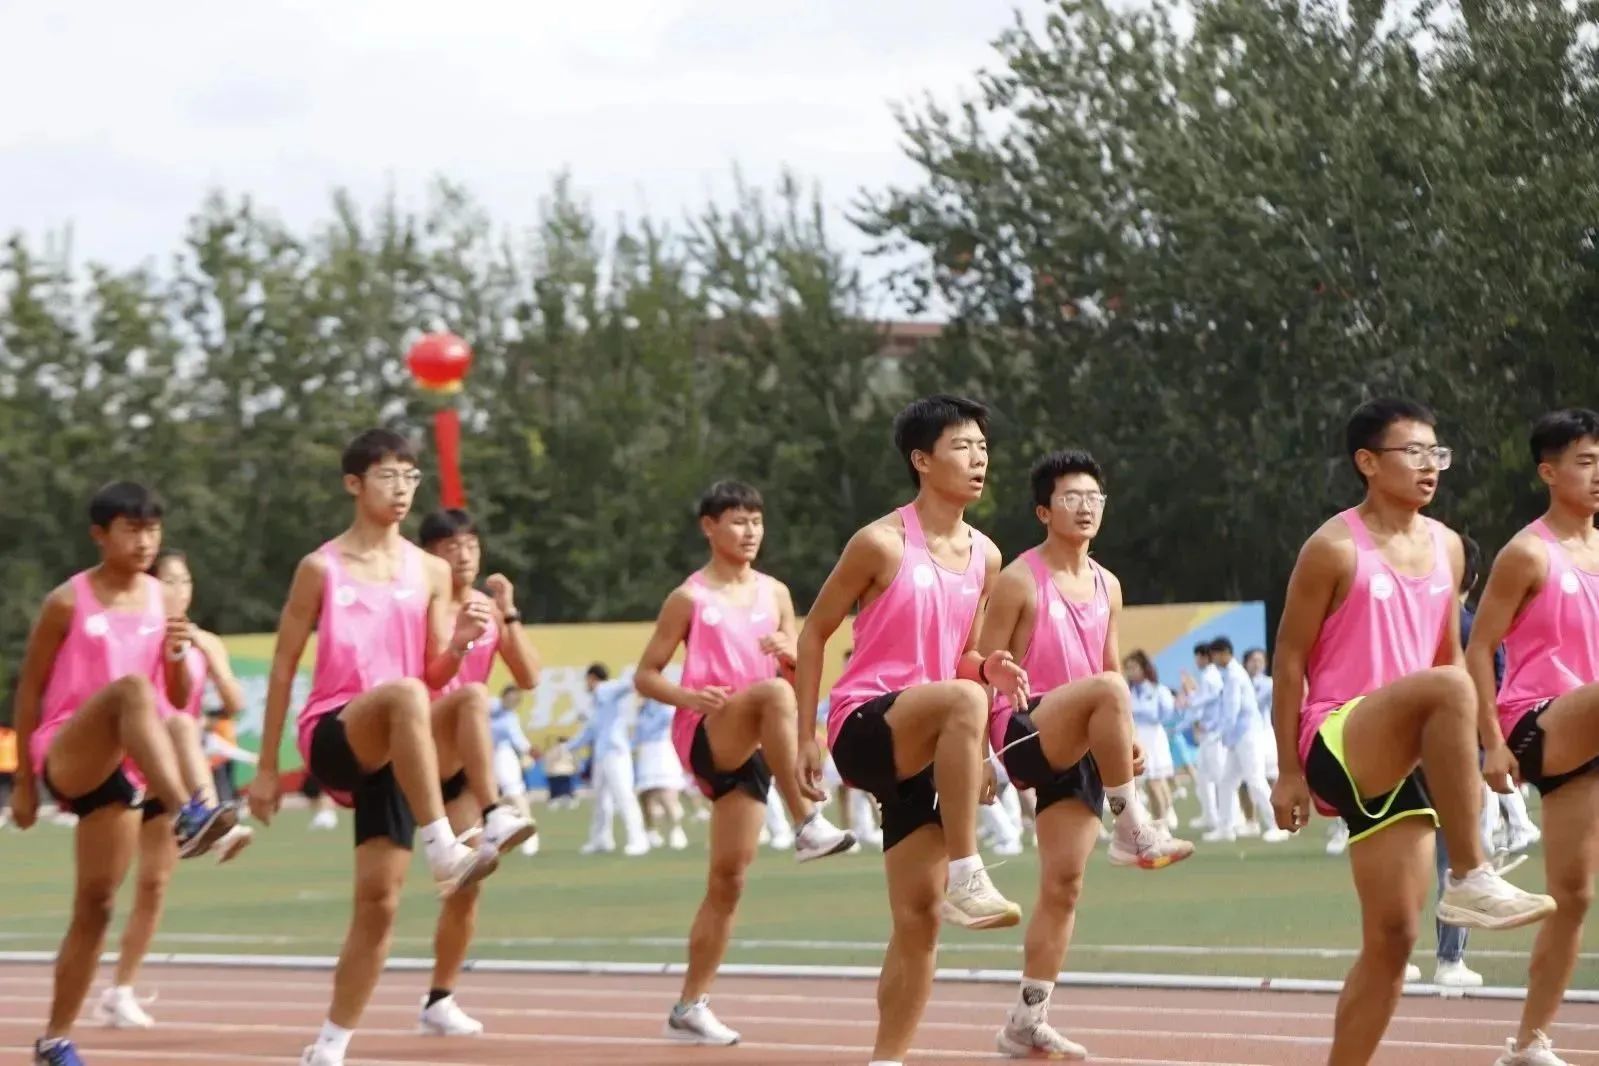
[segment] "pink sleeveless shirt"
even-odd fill
[[[1066,599],[1054,581],[1037,547],[1022,556],[1033,576],[1036,588],[1033,631],[1021,664],[1027,674],[1032,695],[1042,696],[1054,688],[1104,672],[1104,654],[1109,630],[1110,606],[1107,586],[1102,569],[1090,559],[1094,580],[1093,599],[1083,604]],[[990,712],[990,739],[994,751],[1004,748],[1007,726],[1016,709],[1003,693],[997,693]]]
[[[456,673],[442,688],[432,691],[432,696],[436,699],[470,684],[487,684],[501,640],[498,624],[491,624],[460,663]],[[474,598],[488,600],[482,593],[472,590],[471,594]]]
[[[66,635],[55,655],[41,701],[39,722],[30,739],[29,755],[36,774],[42,775],[49,746],[56,733],[84,702],[113,682],[129,676],[142,676],[158,684],[164,669],[165,612],[159,581],[147,575],[139,576],[146,595],[142,610],[107,610],[96,597],[86,570],[70,578],[74,612]],[[143,782],[128,760],[123,768],[138,785]]]
[[[696,690],[715,685],[739,691],[779,675],[777,659],[761,650],[760,641],[778,631],[779,613],[774,580],[757,572],[755,595],[749,607],[735,606],[705,582],[702,572],[696,571],[683,584],[695,603],[685,644],[685,658],[680,683],[685,689]],[[689,767],[693,735],[704,715],[692,708],[676,708],[672,725],[672,741],[683,767]]]
[[[1544,543],[1549,568],[1541,589],[1522,611],[1505,636],[1506,670],[1497,701],[1502,732],[1507,737],[1522,717],[1540,703],[1599,680],[1599,574],[1580,569],[1540,518],[1529,527]]]
[[[1416,578],[1398,572],[1381,555],[1357,511],[1351,508],[1340,515],[1350,530],[1357,553],[1356,571],[1346,600],[1324,620],[1307,662],[1308,692],[1300,717],[1299,751],[1301,763],[1306,760],[1318,729],[1336,708],[1413,673],[1432,667],[1452,614],[1458,610],[1455,578],[1448,560],[1444,525],[1426,518],[1433,545],[1433,564],[1429,574]]]
[[[326,567],[317,641],[317,656],[310,695],[298,719],[298,735],[300,755],[308,760],[312,734],[319,719],[336,712],[359,695],[382,684],[405,678],[421,678],[425,671],[429,592],[420,548],[403,541],[399,576],[387,584],[371,584],[354,579],[344,568],[336,545],[330,541],[320,549]]]
[[[186,714],[197,719],[201,717],[204,688],[208,673],[207,662],[203,653],[192,642],[186,652],[185,665],[190,681],[190,692],[188,702],[180,707],[173,704],[169,695],[164,669],[157,671],[155,682],[158,715],[163,719],[179,714]]]
[[[900,566],[888,588],[859,612],[854,627],[854,652],[845,670],[832,690],[828,721],[828,744],[832,748],[842,723],[855,708],[877,697],[922,684],[953,679],[967,645],[984,586],[988,538],[970,526],[971,554],[965,570],[957,573],[943,568],[930,554],[913,504],[897,509],[904,528],[904,547]]]

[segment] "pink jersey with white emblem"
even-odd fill
[[[1599,680],[1599,574],[1580,569],[1541,519],[1528,526],[1543,542],[1548,562],[1547,574],[1540,590],[1521,612],[1505,636],[1506,668],[1497,703],[1502,731],[1507,738],[1522,717],[1540,703]]]
[[[854,625],[854,652],[844,672],[832,690],[828,719],[828,743],[831,748],[845,719],[858,706],[880,696],[918,685],[955,679],[978,610],[985,579],[988,538],[970,526],[970,560],[962,572],[947,570],[929,552],[914,504],[897,509],[905,532],[901,564],[889,586],[859,613]]]
[[[320,548],[326,569],[317,637],[316,661],[310,695],[298,721],[299,751],[308,760],[313,730],[322,717],[336,712],[356,697],[380,685],[405,678],[424,677],[430,591],[420,548],[403,541],[398,577],[388,583],[374,584],[357,580],[346,571],[335,543],[329,542]]]
[[[780,618],[774,579],[756,571],[756,589],[749,606],[735,605],[706,583],[702,570],[690,575],[683,586],[694,600],[694,608],[685,642],[685,656],[680,686],[693,691],[716,685],[739,692],[757,683],[778,677],[778,660],[761,649],[761,641],[778,631]],[[694,734],[703,716],[698,710],[677,707],[672,724],[672,740],[681,762],[687,768]]]
[[[1042,696],[1051,690],[1083,678],[1096,676],[1104,671],[1104,654],[1109,632],[1110,602],[1103,570],[1090,559],[1094,580],[1094,592],[1090,602],[1069,601],[1057,586],[1038,548],[1033,548],[1022,556],[1035,580],[1036,592],[1033,632],[1020,664],[1027,674],[1032,696]],[[990,713],[990,739],[994,751],[1004,749],[1007,726],[1015,711],[1007,695],[997,694]]]
[[[36,773],[42,775],[52,737],[83,703],[113,682],[129,676],[141,676],[155,683],[164,671],[163,651],[166,620],[159,581],[145,574],[138,577],[145,594],[144,607],[132,610],[112,610],[99,603],[86,570],[70,578],[74,613],[67,632],[52,661],[49,677],[41,697],[39,722],[31,736],[28,755]],[[142,782],[129,760],[124,767],[137,784]]]

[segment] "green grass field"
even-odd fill
[[[1101,849],[1091,863],[1068,970],[1338,979],[1357,943],[1357,915],[1346,862],[1323,855],[1325,821],[1300,838],[1274,847],[1252,841],[1203,847],[1188,863],[1157,873],[1111,867]],[[664,962],[677,960],[703,883],[705,825],[690,823],[691,849],[639,857],[577,855],[589,818],[586,808],[573,812],[540,811],[545,847],[536,859],[512,855],[486,886],[475,953],[479,958]],[[348,912],[350,853],[348,816],[337,832],[308,833],[306,812],[287,811],[236,864],[223,868],[204,858],[180,867],[156,951],[329,955],[337,953]],[[863,853],[798,867],[790,857],[764,849],[750,877],[730,962],[876,965],[888,930],[880,855]],[[67,916],[71,832],[43,824],[26,834],[0,830],[0,855],[5,871],[0,907],[0,950],[51,950],[59,940]],[[1020,963],[1021,929],[990,933],[946,932],[941,966],[1015,969]],[[1522,985],[1532,931],[1475,935],[1467,959],[1492,984]],[[426,957],[436,903],[418,858],[402,909],[394,954]],[[1030,908],[1038,872],[1032,852],[999,866],[994,875],[1001,888]],[[1536,851],[1512,878],[1527,887],[1542,886],[1541,855]],[[1572,987],[1592,987],[1599,978],[1599,956],[1581,961]],[[1433,938],[1430,917],[1416,956],[1430,980]]]

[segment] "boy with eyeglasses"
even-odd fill
[[[1465,559],[1460,536],[1420,513],[1432,500],[1453,453],[1438,443],[1433,412],[1416,402],[1384,398],[1360,405],[1346,424],[1346,450],[1366,489],[1363,502],[1329,520],[1306,541],[1290,578],[1274,660],[1274,712],[1281,773],[1272,797],[1278,826],[1295,831],[1307,825],[1312,801],[1325,816],[1341,815],[1350,829],[1350,864],[1362,912],[1362,949],[1343,986],[1335,1021],[1329,1066],[1366,1064],[1375,1052],[1397,1003],[1433,875],[1433,832],[1441,822],[1452,868],[1436,912],[1441,921],[1470,928],[1509,929],[1537,922],[1554,911],[1554,900],[1512,887],[1486,862],[1477,828],[1481,793],[1475,730],[1475,692],[1463,667],[1456,597]]]

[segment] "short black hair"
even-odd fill
[[[1258,653],[1264,657],[1267,651],[1262,647],[1257,646],[1247,649],[1242,657],[1246,661],[1252,656]]]
[[[1347,455],[1357,474],[1365,480],[1354,460],[1359,450],[1375,450],[1381,447],[1383,437],[1388,427],[1398,422],[1412,421],[1435,427],[1437,422],[1435,413],[1424,404],[1403,398],[1389,397],[1370,400],[1363,403],[1351,414],[1346,425],[1345,438]]]
[[[585,676],[602,682],[609,680],[610,674],[608,669],[603,663],[595,662],[587,668]]]
[[[155,492],[141,484],[129,481],[119,481],[106,484],[94,494],[89,505],[89,516],[92,525],[104,529],[108,528],[119,517],[137,521],[161,520],[164,515],[164,504]]]
[[[1101,466],[1088,451],[1079,449],[1064,449],[1047,454],[1038,460],[1031,469],[1030,477],[1034,501],[1037,506],[1049,508],[1055,485],[1061,477],[1074,474],[1088,474],[1103,488],[1104,482]]]
[[[1193,650],[1193,654],[1197,656],[1202,655],[1209,657],[1211,650],[1210,642],[1199,642],[1194,645]]]
[[[1225,653],[1232,656],[1234,650],[1232,642],[1225,636],[1218,636],[1209,643],[1208,648],[1211,654]]]
[[[724,479],[712,484],[701,496],[697,505],[697,517],[716,519],[728,510],[741,509],[754,512],[764,512],[764,502],[760,493],[755,487],[738,480]]]
[[[177,560],[187,565],[187,556],[184,551],[174,548],[163,547],[158,553],[156,558],[147,571],[151,576],[158,576],[162,564],[170,560]]]
[[[408,438],[392,430],[381,428],[372,428],[362,432],[349,442],[342,453],[341,466],[343,474],[360,477],[365,475],[370,468],[389,457],[413,465],[417,463],[417,452]]]
[[[1475,539],[1466,534],[1461,534],[1464,557],[1464,566],[1459,591],[1463,594],[1468,594],[1475,588],[1481,575],[1483,555],[1481,547]]]
[[[466,510],[458,508],[448,508],[434,511],[425,516],[420,527],[419,540],[422,546],[426,548],[442,540],[461,534],[478,535],[478,530],[474,519]]]
[[[945,429],[974,422],[983,434],[987,435],[989,411],[986,405],[973,399],[946,394],[937,394],[913,401],[896,415],[893,424],[893,440],[905,463],[913,485],[919,488],[921,479],[912,462],[912,454],[918,450],[930,454]]]
[[[1541,416],[1534,425],[1530,437],[1530,448],[1535,465],[1558,458],[1571,444],[1587,438],[1599,439],[1599,413],[1587,408],[1570,408],[1548,412]]]

